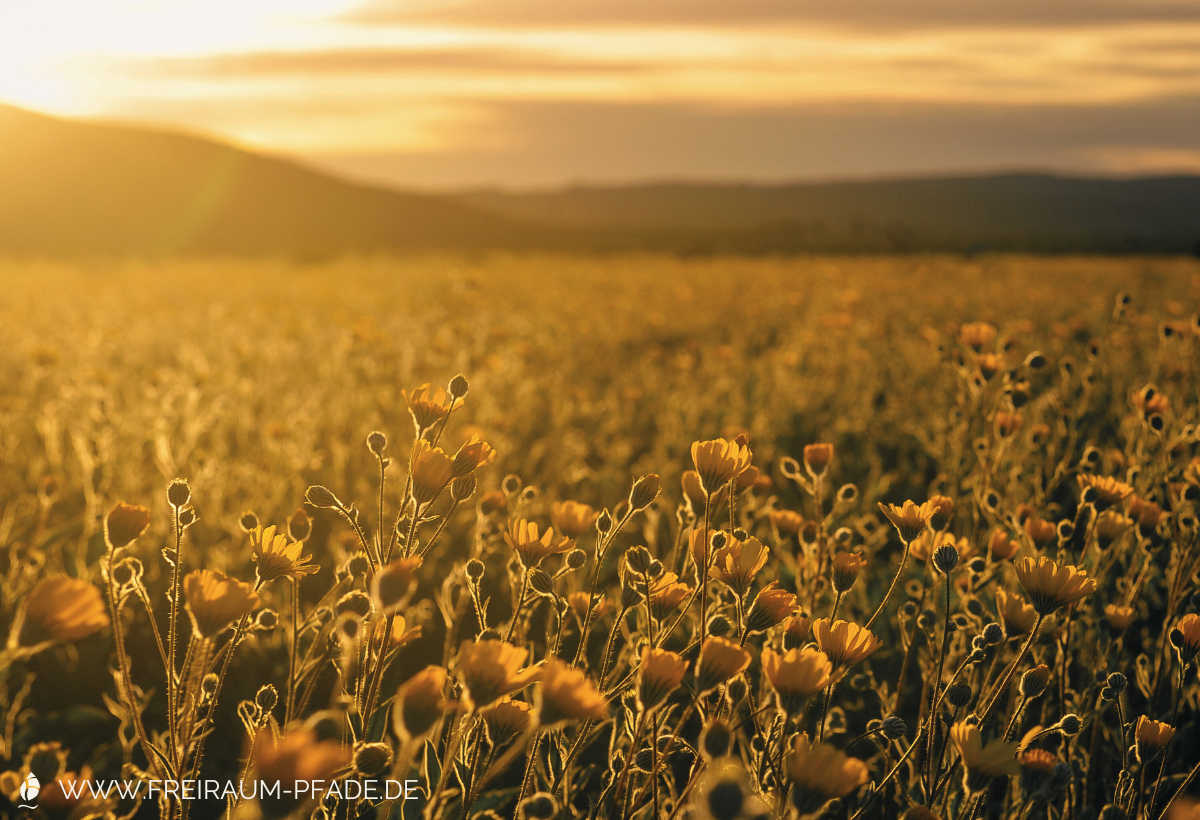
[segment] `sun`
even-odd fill
[[[0,101],[67,113],[88,113],[89,102],[104,95],[105,68],[136,59],[197,56],[263,49],[300,47],[318,38],[323,24],[363,4],[363,0],[102,0],[3,0],[0,4]]]

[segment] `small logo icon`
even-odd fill
[[[37,807],[36,802],[37,797],[40,792],[40,782],[34,773],[30,772],[21,786],[19,791],[19,795],[22,802],[17,805],[21,808],[28,809],[34,809]]]

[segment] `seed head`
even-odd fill
[[[392,753],[391,748],[387,743],[377,742],[359,742],[354,749],[353,763],[356,772],[369,777],[378,775],[390,768],[392,761]]]

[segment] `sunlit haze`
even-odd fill
[[[658,178],[782,180],[1029,167],[1119,173],[1200,169],[1200,3],[1136,2],[965,4],[943,0],[832,5],[811,2],[676,0],[666,2],[510,0],[367,4],[354,0],[6,0],[0,10],[0,100],[50,113],[170,125],[305,160],[355,177],[409,186],[537,185]]]

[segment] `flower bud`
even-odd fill
[[[271,684],[264,684],[258,690],[255,696],[255,702],[264,715],[273,711],[277,703],[278,699],[277,689]]]
[[[607,509],[603,509],[597,517],[596,522],[597,531],[602,535],[607,535],[611,530],[613,526],[613,520],[611,514]]]
[[[474,494],[477,486],[477,480],[473,473],[457,477],[452,480],[450,487],[451,498],[453,502],[460,503],[468,499]]]
[[[945,544],[936,550],[933,557],[935,566],[944,574],[949,574],[955,567],[959,560],[959,553],[956,547],[950,544]]]
[[[311,535],[312,523],[310,518],[304,510],[301,508],[296,510],[288,520],[287,525],[289,534],[294,541],[304,541]]]
[[[1080,732],[1082,725],[1080,718],[1076,715],[1072,713],[1068,713],[1061,718],[1057,725],[1060,730],[1067,736],[1074,736]]]
[[[329,509],[341,509],[343,506],[339,499],[327,488],[322,485],[310,485],[306,491],[305,496],[306,501],[311,505],[318,508]]]
[[[176,508],[182,507],[189,502],[191,495],[190,487],[185,479],[181,478],[177,478],[170,482],[167,491],[168,500],[171,505]]]
[[[483,577],[485,570],[485,566],[483,562],[478,559],[471,559],[466,566],[466,574],[472,581],[477,582]]]
[[[643,509],[653,503],[660,491],[661,485],[660,477],[656,474],[651,473],[638,478],[634,483],[630,491],[628,500],[631,509],[635,511]]]
[[[463,374],[458,374],[450,380],[448,387],[448,391],[451,397],[457,399],[462,399],[467,395],[469,388],[469,384],[467,379]]]
[[[525,799],[518,808],[518,817],[530,820],[549,820],[557,815],[558,809],[557,802],[553,796],[544,792],[539,792]]]
[[[732,743],[733,733],[728,723],[721,718],[714,718],[704,728],[700,740],[701,751],[708,760],[724,757],[728,753]]]
[[[964,708],[970,700],[973,694],[970,685],[960,681],[953,684],[946,690],[945,697],[948,703],[955,708]]]
[[[373,431],[368,434],[366,441],[367,446],[370,452],[378,457],[382,456],[388,445],[388,440],[386,435],[380,431]]]
[[[651,557],[647,549],[643,546],[633,546],[626,550],[625,557],[627,566],[633,571],[642,574],[647,573],[651,561]]]
[[[1019,685],[1019,690],[1022,697],[1027,699],[1038,697],[1045,691],[1050,679],[1050,670],[1045,664],[1039,664],[1023,673]]]
[[[902,718],[896,715],[889,715],[882,721],[882,731],[885,736],[893,741],[904,737],[907,731],[907,724]]]
[[[539,595],[546,597],[554,597],[554,592],[553,579],[544,571],[538,568],[535,568],[529,571],[529,584],[533,591]]]
[[[260,609],[256,615],[255,622],[255,629],[259,631],[272,631],[278,626],[278,615],[275,610],[268,608]]]

